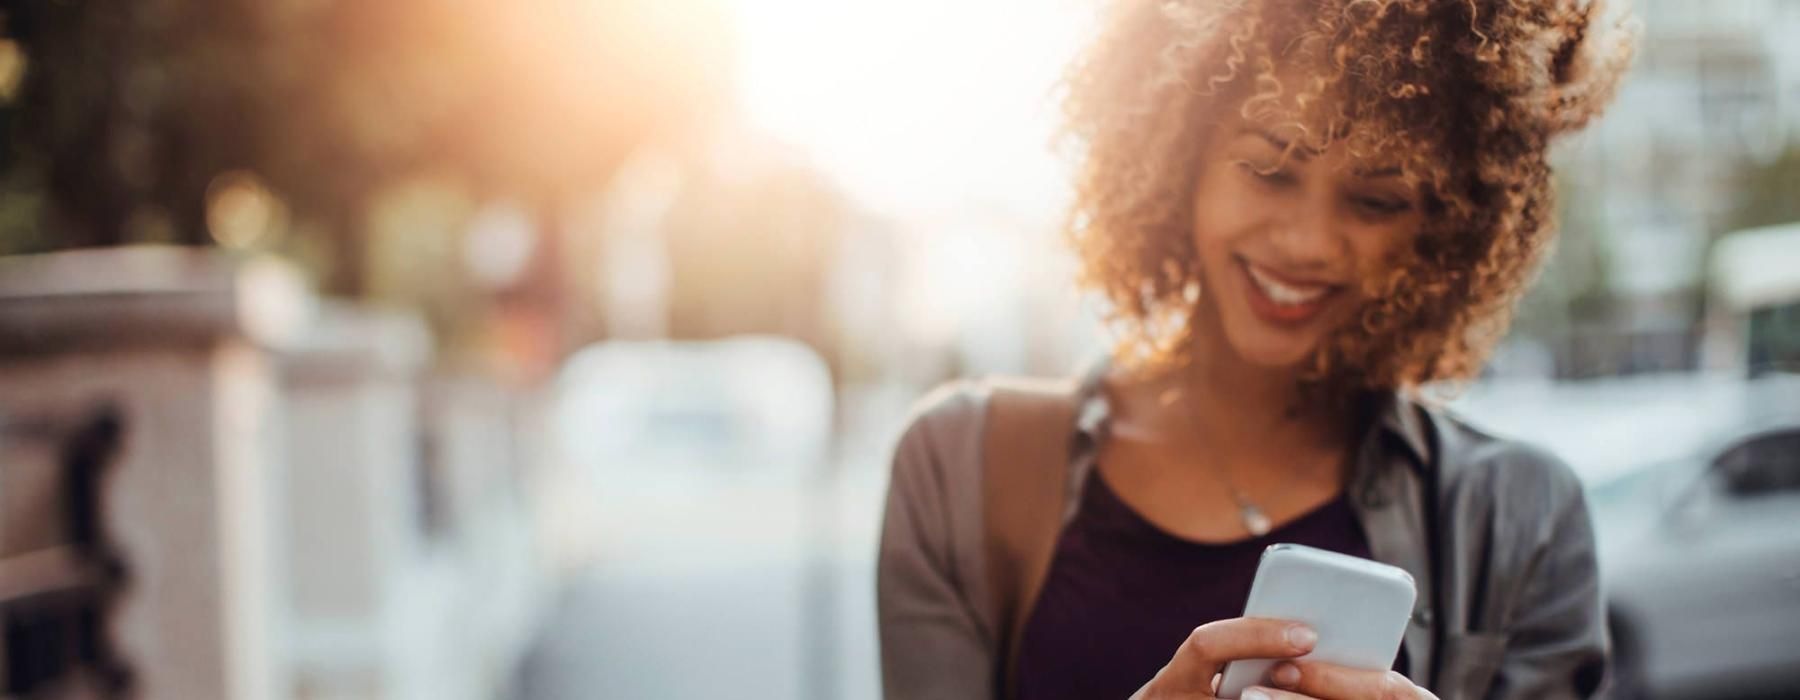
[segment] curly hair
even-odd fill
[[[1313,147],[1348,147],[1351,157],[1394,157],[1423,197],[1424,228],[1380,278],[1368,281],[1359,315],[1325,337],[1303,369],[1303,384],[1362,389],[1391,389],[1472,378],[1510,322],[1512,310],[1554,237],[1553,196],[1547,150],[1554,137],[1581,128],[1605,109],[1632,58],[1637,29],[1624,12],[1584,0],[1120,0],[1111,4],[1100,36],[1065,76],[1066,135],[1077,145],[1078,177],[1066,235],[1080,261],[1080,282],[1104,294],[1118,338],[1117,357],[1136,366],[1183,363],[1202,289],[1191,230],[1200,154],[1213,127],[1235,106],[1246,120],[1293,125]]]

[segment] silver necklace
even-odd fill
[[[1272,528],[1272,523],[1264,510],[1253,501],[1231,480],[1222,465],[1213,460],[1203,460],[1208,464],[1211,472],[1228,493],[1237,508],[1240,520],[1246,531],[1257,538],[1266,535]],[[1179,401],[1183,418],[1188,425],[1194,425],[1194,420],[1188,403],[1187,390],[1172,389],[1168,391],[1179,391]]]
[[[1220,475],[1238,508],[1240,518],[1246,530],[1252,535],[1258,537],[1265,535],[1271,530],[1272,523],[1263,510],[1250,500],[1224,477],[1222,469],[1215,469],[1216,473]]]

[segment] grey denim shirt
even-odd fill
[[[1411,679],[1444,698],[1585,698],[1597,693],[1607,665],[1607,640],[1591,524],[1579,482],[1565,463],[1540,449],[1488,435],[1443,412],[1393,393],[1383,397],[1375,420],[1360,442],[1346,493],[1368,537],[1373,558],[1406,569],[1418,585],[1418,603],[1403,637]],[[980,469],[987,389],[980,382],[964,381],[940,387],[921,401],[895,449],[878,561],[877,590],[883,689],[888,700],[993,698],[996,694],[996,622],[986,589]],[[1103,364],[1081,381],[1068,470],[1064,522],[1073,517],[1086,476],[1108,434],[1110,407],[1101,386]]]

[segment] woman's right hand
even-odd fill
[[[1282,659],[1298,657],[1310,651],[1318,639],[1316,633],[1304,624],[1289,621],[1257,618],[1233,618],[1208,623],[1193,630],[1176,651],[1168,664],[1132,696],[1132,700],[1181,700],[1214,698],[1219,673],[1226,662],[1243,659]]]

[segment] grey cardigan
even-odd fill
[[[1555,456],[1518,442],[1495,438],[1441,412],[1394,394],[1385,397],[1376,419],[1361,441],[1346,488],[1376,559],[1408,570],[1418,584],[1418,604],[1403,637],[1411,678],[1444,698],[1573,698],[1593,696],[1604,677],[1608,645],[1598,581],[1592,528],[1579,482]],[[987,391],[979,382],[958,382],[935,390],[920,402],[895,451],[878,559],[877,590],[883,689],[888,700],[993,698],[997,693],[996,626],[985,575],[981,486],[981,446]],[[1072,439],[1064,523],[1073,515],[1084,480],[1108,431],[1109,405],[1100,385],[1104,366],[1081,382]]]

